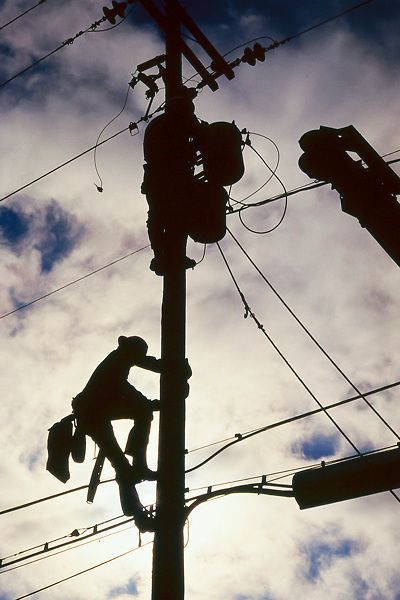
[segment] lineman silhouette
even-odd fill
[[[151,515],[142,507],[134,484],[144,480],[156,480],[157,473],[147,467],[146,453],[154,410],[159,410],[159,400],[149,400],[127,381],[131,367],[136,366],[158,373],[161,369],[161,360],[147,355],[148,345],[142,338],[135,336],[119,336],[118,341],[118,348],[112,351],[96,368],[85,387],[72,401],[73,412],[77,422],[77,428],[84,434],[89,434],[110,462],[116,471],[116,480],[119,486],[121,505],[125,515],[133,515],[138,528],[144,531],[153,529]],[[124,453],[116,440],[111,422],[120,419],[134,419],[134,425],[130,431]],[[133,458],[131,466],[126,454]]]

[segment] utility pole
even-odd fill
[[[159,437],[159,449],[155,532],[153,558],[152,600],[182,600],[184,596],[184,558],[183,537],[184,515],[185,461],[185,409],[186,387],[185,350],[186,306],[186,276],[185,265],[187,234],[178,230],[168,232],[166,244],[165,255],[168,265],[163,280],[163,293],[161,323],[161,357],[163,366],[160,385],[160,397],[161,403]],[[174,122],[178,145],[187,143],[179,127],[179,119],[173,99],[182,95],[182,63],[180,39],[180,25],[176,0],[166,0],[166,68],[165,79],[166,113]],[[177,162],[170,181],[166,183],[168,193],[176,194],[175,203],[178,208],[184,204],[184,191],[178,180],[178,174],[186,167],[178,162],[183,160],[182,154],[174,157]]]

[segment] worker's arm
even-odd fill
[[[140,367],[157,373],[161,373],[162,369],[162,363],[161,359],[157,359],[152,356],[146,356],[135,364]],[[186,379],[188,379],[192,376],[192,372],[191,368],[187,359],[185,359],[185,371]]]
[[[145,356],[144,358],[136,363],[137,365],[138,366],[147,370],[158,373],[161,373],[161,359],[156,359],[156,357],[152,356]]]

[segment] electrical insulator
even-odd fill
[[[252,50],[250,47],[245,48],[242,59],[242,62],[245,62],[252,66],[255,66],[257,60],[261,62],[265,61],[266,48],[263,48],[259,43],[255,43]]]
[[[224,188],[207,182],[195,182],[191,196],[189,200],[187,218],[187,227],[188,235],[196,242],[208,244],[220,241],[226,235],[226,206],[228,199],[228,194]]]
[[[125,11],[127,6],[127,2],[118,2],[114,0],[112,2],[113,9],[106,8],[108,7],[103,7],[103,13],[107,20],[113,25],[115,24],[116,20],[116,16],[119,16],[121,19],[125,17]]]
[[[203,160],[204,173],[207,180],[211,183],[222,186],[227,186],[235,183],[240,180],[244,173],[244,166],[242,152],[242,140],[240,131],[234,123],[222,122],[216,122],[211,124],[203,123],[200,128],[199,144]]]

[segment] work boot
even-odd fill
[[[168,268],[172,265],[168,263],[163,256],[163,258],[156,257],[152,259],[150,264],[150,268],[155,274],[163,277],[170,268]],[[187,270],[194,268],[197,264],[195,260],[188,257],[184,257],[182,266]]]
[[[154,524],[155,520],[153,516],[144,508],[139,499],[135,486],[124,482],[118,482],[121,507],[124,515],[127,516],[133,516],[136,525],[140,532],[153,531],[155,530]]]
[[[151,260],[150,265],[150,270],[154,272],[155,274],[159,276],[163,276],[164,275],[166,270],[165,265],[165,263],[163,259],[159,257],[155,257]]]
[[[135,483],[143,481],[153,481],[157,480],[157,471],[152,470],[146,465],[137,464],[133,463],[132,468],[132,472]]]
[[[148,532],[155,532],[155,517],[148,512],[143,506],[141,511],[139,510],[133,515],[135,523],[137,527],[141,533]]]

